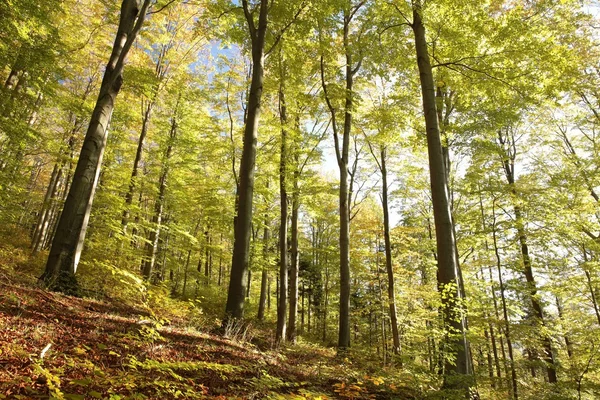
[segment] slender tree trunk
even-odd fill
[[[172,155],[174,143],[177,135],[177,118],[175,114],[171,120],[171,128],[169,136],[169,140],[165,154],[161,175],[159,179],[159,190],[158,197],[155,203],[154,215],[152,220],[153,228],[150,233],[148,242],[146,242],[146,257],[143,266],[143,275],[146,280],[150,280],[155,263],[161,227],[164,204],[167,186],[167,180],[169,172],[169,163]],[[174,113],[177,114],[177,106]]]
[[[287,143],[287,111],[283,83],[279,91],[279,105],[281,128],[281,143],[279,173],[280,195],[280,210],[279,253],[280,262],[278,286],[277,320],[276,339],[278,343],[283,342],[286,337],[287,304],[288,286],[288,263],[287,240],[288,208],[288,197],[286,184],[288,148]]]
[[[326,343],[327,337],[327,324],[328,316],[329,294],[329,270],[327,262],[327,256],[324,257],[325,273],[324,294],[323,317],[323,322],[322,341]]]
[[[292,199],[291,230],[291,257],[290,274],[289,278],[290,284],[289,305],[290,303],[288,331],[287,329],[288,340],[293,343],[296,343],[297,329],[298,299],[299,260],[298,239],[299,196],[298,177],[299,173],[297,169],[298,167],[296,162],[296,169],[294,172],[294,177]]]
[[[352,58],[352,52],[349,41],[351,19],[356,14],[344,9],[343,44],[345,55],[345,88],[344,119],[342,129],[342,142],[340,147],[339,137],[340,129],[336,118],[337,111],[332,104],[325,79],[324,62],[325,57],[321,56],[321,81],[327,104],[331,114],[335,148],[340,177],[339,196],[340,229],[339,234],[340,258],[340,293],[338,339],[338,350],[343,352],[350,347],[351,336],[350,329],[350,293],[351,289],[350,266],[350,216],[348,171],[349,159],[349,148],[352,124],[354,97],[353,87],[354,77],[360,67],[360,61],[354,68]]]
[[[83,246],[95,191],[98,180],[107,139],[108,128],[117,95],[120,91],[123,79],[122,75],[125,59],[145,19],[151,0],[144,0],[140,7],[137,0],[123,0],[119,25],[109,62],[106,68],[98,97],[84,141],[71,186],[57,228],[57,234],[54,238],[44,273],[40,279],[49,287],[56,290],[74,293],[78,291],[75,275]]]
[[[210,261],[210,256],[211,258],[210,251],[211,240],[210,231],[210,223],[205,232],[205,244],[204,265],[204,269],[205,285],[209,286],[211,280]]]
[[[187,294],[186,294],[188,278],[188,274],[189,266],[192,250],[188,250],[188,253],[186,261],[184,268],[184,280],[182,290],[182,297],[184,300],[187,299]]]
[[[137,183],[141,162],[145,140],[148,130],[148,126],[153,105],[150,101],[144,109],[143,116],[142,127],[138,141],[138,144],[132,170],[128,191],[125,197],[125,206],[122,218],[122,224],[123,232],[126,232],[129,221],[130,211],[133,200],[135,189],[137,187]]]
[[[223,262],[222,264],[223,258],[223,252],[222,248],[223,240],[223,235],[221,232],[220,236],[219,245],[219,265],[218,280],[218,284],[219,288],[222,284],[223,276]]]
[[[505,292],[505,287],[502,275],[502,265],[498,245],[496,233],[496,224],[495,207],[493,210],[493,217],[492,230],[494,251],[497,263],[497,269],[500,287],[500,293],[503,313],[504,325],[504,330],[507,346],[511,372],[511,392],[513,400],[518,400],[518,391],[516,369],[512,343],[510,324]]]
[[[242,318],[243,314],[249,258],[249,247],[252,215],[257,135],[263,86],[265,37],[267,29],[267,19],[269,0],[261,0],[259,10],[258,25],[255,25],[247,0],[242,0],[251,38],[252,56],[252,75],[247,107],[247,115],[244,134],[242,158],[239,173],[239,202],[237,218],[234,228],[234,243],[232,263],[226,308],[226,318]]]
[[[595,288],[592,281],[590,272],[586,266],[584,265],[583,270],[586,276],[588,288],[590,292],[591,298],[598,324],[600,325],[600,309],[598,305]],[[587,251],[584,247],[583,250],[584,261],[586,264],[589,260],[588,259]]]
[[[309,286],[307,296],[307,333],[309,333],[310,335],[311,329],[311,308],[312,304],[311,299],[312,288],[309,282]]]
[[[515,186],[515,167],[516,149],[514,137],[507,131],[505,136],[500,130],[498,133],[498,140],[502,148],[503,155],[502,160],[502,164],[508,184],[510,188],[510,193],[515,203],[513,207],[515,216],[517,236],[519,242],[523,266],[523,272],[525,276],[534,315],[537,323],[544,327],[545,325],[544,310],[537,294],[537,285],[533,273],[531,258],[529,252],[527,236],[525,228],[525,223],[520,206],[516,204],[519,196]],[[556,383],[557,379],[554,356],[553,354],[551,340],[548,334],[542,333],[542,339],[544,356],[544,360],[546,364],[548,380],[551,383]]]
[[[564,339],[567,351],[568,356],[571,360],[573,356],[573,350],[572,343],[567,333],[564,333]],[[555,299],[559,317],[562,323],[563,319],[564,320],[563,316],[564,312],[563,310],[562,303],[559,298],[560,297],[555,296]]]
[[[263,232],[263,266],[261,280],[261,287],[259,304],[258,317],[259,320],[264,320],[267,297],[268,285],[268,248],[270,237],[270,233],[268,215],[265,215],[265,224]]]
[[[42,206],[42,208],[32,238],[32,250],[34,255],[40,250],[45,238],[46,232],[49,222],[49,218],[52,207],[51,201],[56,194],[56,191],[61,178],[62,168],[57,162],[54,166]]]
[[[444,381],[445,387],[466,389],[472,385],[471,379],[466,379],[464,375],[470,375],[472,371],[466,336],[466,320],[460,302],[461,295],[458,268],[458,261],[456,257],[456,245],[448,195],[446,180],[445,162],[440,137],[436,107],[436,96],[432,68],[430,62],[420,0],[413,0],[413,22],[412,26],[415,38],[415,43],[423,100],[423,107],[426,125],[431,187],[437,248],[438,264],[438,287],[442,294],[442,304],[444,327],[446,334],[445,352],[455,360],[446,360]]]
[[[135,157],[129,184],[128,192],[125,197],[125,206],[122,217],[122,226],[124,234],[127,230],[127,226],[129,221],[129,216],[135,189],[136,189],[139,170],[143,154],[143,149],[150,122],[151,116],[161,83],[157,83],[153,89],[152,98],[146,101],[142,98],[142,125]],[[168,68],[163,64],[168,51],[171,47],[171,44],[163,44],[156,62],[155,69],[155,77],[158,82],[166,76]]]
[[[301,297],[301,324],[300,333],[304,335],[305,319],[305,315],[306,309],[305,302],[305,298],[306,290],[305,292],[304,282],[302,282]]]
[[[395,298],[395,287],[392,257],[392,252],[390,234],[390,226],[389,209],[388,192],[387,169],[386,160],[387,162],[387,150],[385,146],[381,146],[380,153],[381,161],[382,187],[382,201],[384,221],[384,236],[386,259],[386,267],[388,282],[388,299],[390,319],[392,331],[393,343],[393,350],[394,354],[399,354],[400,350],[400,337],[398,327],[398,323]]]

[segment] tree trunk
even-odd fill
[[[445,346],[446,352],[452,355],[455,360],[446,360],[445,367],[444,385],[449,388],[468,389],[472,384],[471,379],[466,379],[465,375],[470,375],[472,371],[466,336],[466,321],[460,303],[461,299],[458,271],[458,261],[456,257],[456,245],[448,195],[446,180],[445,162],[442,149],[436,109],[436,96],[432,68],[430,62],[420,0],[413,0],[413,22],[412,27],[414,32],[416,52],[422,92],[424,113],[426,125],[430,172],[430,179],[437,247],[438,267],[438,286],[442,296],[442,304],[444,327],[446,333]]]
[[[98,180],[107,139],[108,129],[116,98],[121,88],[123,79],[122,75],[125,59],[142,25],[152,0],[144,0],[140,8],[137,0],[123,0],[119,25],[109,62],[106,68],[98,97],[84,141],[73,179],[57,228],[57,234],[54,238],[44,273],[40,278],[46,286],[56,290],[77,294],[78,290],[75,275],[83,246],[95,191]]]
[[[496,223],[495,208],[493,208],[493,217],[492,230],[494,250],[497,263],[497,270],[499,279],[501,300],[503,313],[504,325],[504,330],[507,346],[511,372],[511,392],[513,400],[518,400],[518,392],[516,368],[513,350],[510,326],[505,291],[505,287],[502,275],[502,267],[496,233]]]
[[[394,354],[399,354],[400,350],[400,337],[399,333],[395,297],[395,289],[392,255],[390,232],[389,203],[388,198],[387,166],[386,165],[387,152],[385,146],[381,146],[380,152],[381,160],[382,188],[382,201],[384,221],[384,237],[386,257],[386,267],[388,282],[388,299],[390,319],[393,339],[393,350]]]
[[[169,163],[172,155],[174,143],[177,133],[177,120],[175,114],[171,120],[171,128],[169,136],[169,140],[164,158],[162,170],[159,180],[159,192],[158,197],[155,203],[154,215],[152,221],[154,229],[152,229],[146,246],[146,257],[143,266],[143,276],[145,280],[150,280],[155,263],[161,227],[163,210],[167,184],[167,180],[169,172]],[[177,106],[174,112],[177,113]]]
[[[565,334],[563,335],[567,351],[568,356],[571,360],[573,356],[573,348],[572,343],[567,333],[563,333]],[[558,311],[558,315],[561,322],[564,320],[563,316],[564,312],[563,310],[562,303],[557,295],[556,297],[555,295],[556,306]]]
[[[596,291],[593,284],[590,273],[586,265],[583,268],[586,277],[588,288],[590,292],[591,298],[598,324],[600,325],[600,308],[599,308],[596,296]],[[584,247],[583,250],[584,261],[586,264],[589,260],[588,259],[587,251]]]
[[[204,265],[204,269],[205,285],[209,286],[211,278],[210,261],[211,256],[210,251],[211,238],[210,233],[210,225],[209,223],[205,232],[205,244]]]
[[[279,173],[280,193],[280,223],[279,240],[280,262],[278,286],[277,320],[276,339],[278,343],[284,341],[286,337],[287,304],[288,286],[288,263],[287,240],[288,208],[288,199],[286,183],[288,150],[287,145],[287,110],[285,100],[284,88],[282,83],[279,92],[279,106],[281,126],[281,143]]]
[[[306,292],[304,284],[304,280],[302,283],[301,296],[301,321],[300,334],[304,334],[305,320],[305,314],[306,310],[305,305],[305,298]]]
[[[327,336],[327,322],[328,316],[329,294],[329,269],[327,263],[327,256],[325,256],[324,259],[325,274],[324,291],[323,317],[322,341],[326,344]]]
[[[46,236],[46,232],[50,221],[50,215],[52,208],[51,200],[55,197],[62,173],[62,166],[56,163],[53,169],[48,187],[45,196],[39,218],[35,228],[32,240],[32,251],[34,255],[40,250],[44,242]]]
[[[294,177],[292,199],[291,230],[291,260],[289,281],[290,283],[289,303],[290,307],[289,314],[289,323],[287,332],[288,340],[293,343],[296,343],[297,329],[298,301],[299,291],[298,285],[299,269],[298,232],[299,194],[298,182],[299,176],[298,166],[296,161],[296,169],[294,172]]]
[[[237,218],[234,228],[234,244],[231,271],[226,308],[226,318],[242,318],[243,314],[248,270],[250,233],[252,217],[256,148],[259,117],[263,87],[265,38],[267,29],[268,0],[261,0],[260,4],[258,26],[255,25],[247,0],[242,1],[251,37],[252,57],[252,75],[247,106],[247,115],[244,134],[243,149],[239,174],[239,202]]]
[[[259,304],[258,317],[259,320],[264,320],[267,297],[268,283],[268,248],[270,237],[270,233],[268,215],[265,215],[265,226],[263,232],[263,266],[261,280],[261,287]],[[267,185],[268,188],[268,182]]]
[[[160,82],[153,88],[152,98],[146,101],[142,97],[142,127],[138,141],[138,144],[130,179],[128,191],[125,197],[125,206],[122,217],[122,224],[123,232],[126,233],[129,220],[129,216],[135,189],[137,185],[137,179],[142,158],[145,139],[147,135],[150,122],[151,116],[160,87]],[[154,75],[158,82],[163,79],[166,75],[169,68],[164,66],[164,61],[168,51],[171,47],[171,44],[163,44],[156,62]]]
[[[543,306],[539,299],[537,292],[537,285],[533,273],[531,258],[529,253],[527,235],[525,228],[525,223],[522,213],[521,207],[517,204],[519,195],[515,186],[515,179],[514,164],[516,156],[516,148],[514,138],[507,132],[505,136],[500,130],[498,133],[498,140],[502,148],[502,165],[514,204],[515,223],[523,265],[523,272],[525,277],[535,319],[543,327],[545,326]],[[556,384],[557,380],[554,357],[552,349],[551,339],[548,334],[543,333],[542,339],[544,355],[544,359],[547,369],[548,381]]]
[[[339,200],[340,226],[339,236],[340,256],[340,294],[338,340],[338,350],[342,352],[350,346],[350,292],[351,288],[350,269],[350,228],[349,183],[348,184],[349,146],[351,133],[354,95],[353,90],[354,77],[360,66],[360,62],[353,69],[352,58],[349,40],[350,24],[355,13],[350,14],[350,10],[344,10],[343,43],[346,61],[345,70],[345,89],[344,120],[342,128],[342,142],[340,148],[339,137],[339,126],[336,118],[337,111],[332,104],[325,79],[324,62],[325,57],[321,56],[321,81],[326,101],[332,117],[332,125],[336,155],[340,175]]]
[[[153,104],[149,102],[144,111],[143,116],[142,127],[138,141],[138,144],[132,170],[128,191],[125,197],[125,206],[122,218],[122,226],[124,234],[127,230],[127,226],[129,222],[130,210],[133,200],[135,189],[137,187],[137,183],[142,156],[143,152],[143,148],[148,129],[149,122]]]

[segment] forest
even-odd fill
[[[0,399],[510,399],[598,399],[600,392],[600,2],[590,0],[5,0],[0,4]]]

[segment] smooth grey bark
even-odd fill
[[[150,233],[148,240],[145,245],[145,258],[143,262],[142,274],[145,280],[150,280],[154,266],[158,249],[158,244],[160,236],[162,222],[164,203],[167,186],[167,181],[170,169],[169,163],[172,156],[174,146],[177,135],[178,126],[176,114],[171,119],[171,127],[167,147],[164,158],[161,174],[159,180],[159,189],[158,196],[155,203],[154,214],[152,220],[153,228]],[[174,113],[177,114],[177,106]]]
[[[110,58],[104,74],[99,94],[90,122],[63,210],[61,214],[44,273],[40,278],[46,286],[57,290],[72,291],[72,286],[83,246],[94,196],[100,172],[109,126],[117,95],[120,91],[123,80],[122,74],[126,58],[137,35],[143,24],[148,10],[151,5],[151,0],[144,0],[140,5],[138,0],[123,0],[118,29]],[[56,281],[62,275],[61,282]]]
[[[243,7],[251,39],[252,55],[252,75],[247,106],[247,115],[244,133],[242,155],[239,173],[239,187],[238,196],[239,200],[237,216],[234,228],[234,244],[231,271],[226,308],[226,318],[242,318],[243,314],[248,272],[249,252],[249,246],[251,230],[256,152],[257,136],[260,109],[263,90],[264,68],[264,51],[268,20],[269,0],[261,0],[259,10],[258,24],[256,25],[247,0],[242,0]]]
[[[446,332],[445,349],[455,360],[446,359],[444,364],[444,385],[449,388],[468,389],[472,384],[472,379],[466,378],[472,374],[472,369],[466,336],[466,318],[463,314],[458,268],[458,261],[456,255],[456,244],[448,194],[445,163],[440,136],[436,106],[436,95],[432,69],[428,51],[424,24],[422,18],[422,10],[421,1],[413,0],[412,4],[413,12],[413,20],[412,27],[415,39],[415,45],[422,92],[424,117],[426,125],[431,187],[438,263],[438,286],[442,296],[442,306],[444,326]]]
[[[281,128],[281,141],[280,156],[279,175],[280,197],[280,219],[279,242],[279,278],[277,288],[278,297],[277,308],[277,317],[276,340],[279,343],[285,341],[286,335],[288,283],[288,251],[287,246],[288,202],[287,185],[286,187],[288,149],[287,138],[288,134],[287,129],[287,110],[286,106],[283,82],[279,91],[279,105]]]

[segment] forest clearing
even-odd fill
[[[598,399],[600,391],[600,2],[591,0],[10,0],[0,3],[0,398],[31,399],[510,399]]]

